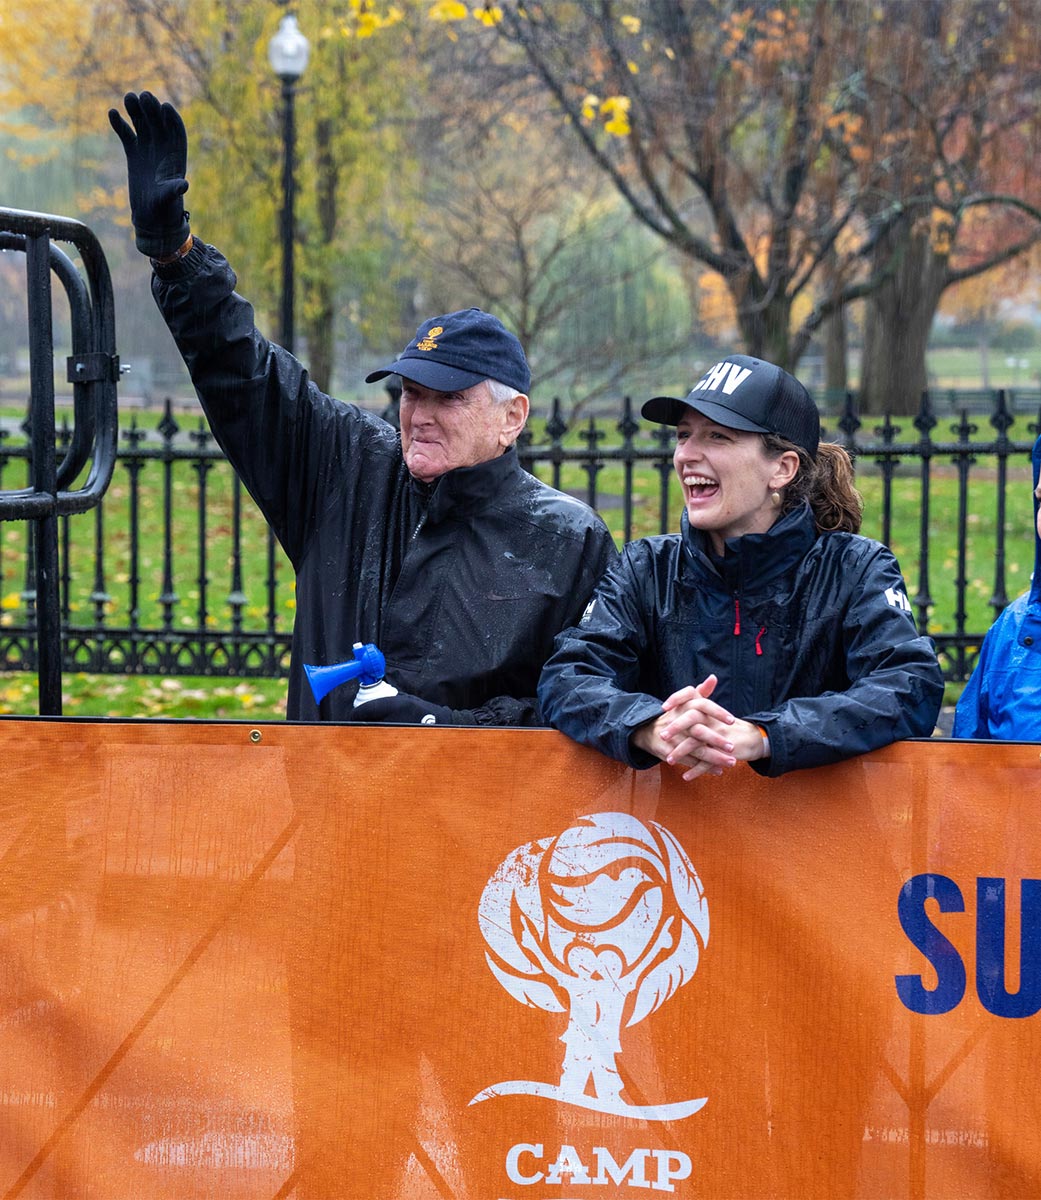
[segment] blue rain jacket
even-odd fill
[[[1041,741],[1041,544],[1036,535],[1036,516],[1038,504],[1035,498],[1035,564],[1030,589],[1016,599],[1002,612],[985,637],[976,667],[956,707],[953,736],[957,738]],[[1033,484],[1036,490],[1041,469],[1041,438],[1037,439],[1032,452]]]

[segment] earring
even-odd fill
[[[775,490],[771,494],[771,502],[774,507],[780,507],[782,500],[782,496],[780,492]]]

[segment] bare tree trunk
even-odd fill
[[[993,332],[993,322],[996,311],[996,305],[990,302],[984,302],[980,307],[978,315],[979,327],[978,345],[980,358],[980,369],[982,388],[987,391],[991,388],[990,359],[991,339]]]
[[[309,282],[303,322],[306,330],[309,371],[316,385],[327,393],[331,388],[335,347],[335,291],[332,272],[315,272]],[[333,129],[329,118],[316,123],[316,193],[319,253],[325,258],[334,253],[337,228],[337,199],[339,172],[332,148]]]
[[[325,392],[329,392],[332,385],[334,346],[334,306],[331,286],[327,277],[323,276],[311,283],[309,290],[308,316],[304,323],[307,333],[307,363],[310,375],[318,387]]]
[[[728,279],[727,283],[738,307],[738,324],[744,344],[744,352],[752,356],[762,358],[787,370],[794,371],[797,363],[791,361],[790,323],[791,305],[789,298],[783,294],[769,301],[752,303],[736,289],[732,280]]]
[[[843,307],[824,321],[821,330],[824,346],[825,388],[829,394],[844,395],[848,389],[848,346],[846,313]]]
[[[929,335],[946,279],[947,258],[934,252],[928,229],[906,227],[901,245],[896,252],[891,276],[867,301],[861,381],[861,410],[872,414],[913,415],[918,412],[922,392],[927,388],[926,349]]]

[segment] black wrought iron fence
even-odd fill
[[[287,672],[294,602],[292,570],[197,413],[177,415],[168,402],[153,428],[133,420],[121,433],[115,475],[104,500],[93,512],[60,517],[62,669],[117,674],[280,676]],[[901,561],[919,624],[933,635],[948,679],[966,679],[990,622],[1027,583],[1034,556],[1029,454],[1041,422],[1041,397],[998,392],[966,394],[961,406],[953,393],[924,398],[914,418],[860,419],[851,398],[825,416],[825,436],[844,443],[853,454],[865,503],[865,532],[891,545]],[[671,430],[638,422],[627,398],[619,415],[590,417],[571,427],[557,404],[534,422],[519,448],[523,464],[548,482],[581,497],[602,513],[619,542],[678,528],[680,493],[671,468]],[[27,521],[0,522],[0,672],[37,669],[34,549]],[[23,421],[0,426],[0,488],[15,486],[28,470],[32,434]],[[63,424],[57,438],[63,444],[72,436]]]

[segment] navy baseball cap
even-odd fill
[[[521,343],[497,318],[479,308],[469,308],[429,319],[420,326],[413,339],[394,362],[367,375],[366,382],[372,383],[394,374],[437,391],[452,392],[469,388],[487,379],[493,379],[527,395],[530,385],[530,370]]]
[[[804,386],[793,376],[776,365],[746,355],[732,355],[711,367],[684,399],[664,396],[655,397],[645,402],[640,412],[647,419],[661,424],[676,425],[688,409],[693,409],[721,426],[741,430],[778,435],[807,451],[815,459],[820,439],[820,421],[818,409]]]

